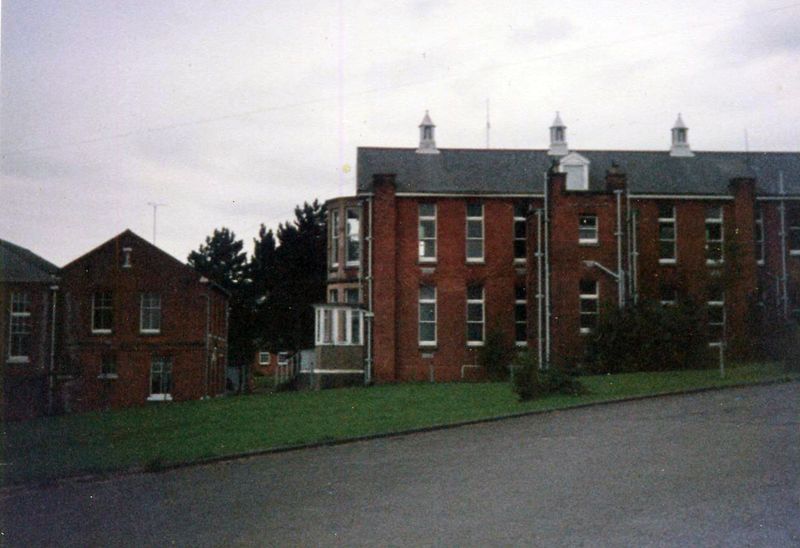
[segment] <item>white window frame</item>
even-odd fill
[[[486,322],[485,297],[485,287],[481,284],[467,287],[466,330],[466,334],[467,346],[483,346],[485,341],[485,326]],[[481,330],[481,340],[470,339],[470,325],[479,325]],[[479,321],[470,319],[470,307],[480,306],[481,317]],[[471,289],[476,289],[480,289],[480,298],[470,297],[469,293]]]
[[[677,242],[677,214],[675,205],[671,204],[658,204],[658,238],[659,246],[658,250],[659,256],[659,264],[677,264],[677,253],[678,249]],[[661,257],[662,244],[672,242],[672,257]],[[661,231],[662,226],[669,226],[672,225],[673,239],[663,238]],[[672,211],[670,217],[663,217],[661,214],[661,207],[670,207]]]
[[[515,322],[514,337],[516,346],[523,347],[527,347],[527,330],[528,326],[527,303],[527,288],[523,285],[517,285],[514,289],[515,293],[514,322]],[[520,340],[518,337],[518,330],[522,325],[524,336],[524,340]],[[525,319],[520,320],[518,314],[520,307],[523,312],[523,318]],[[522,290],[520,296],[520,289]]]
[[[726,317],[725,296],[723,292],[720,300],[713,300],[710,298],[707,304],[709,312],[711,308],[721,308],[722,322],[712,322],[709,313],[708,327],[717,326],[719,327],[722,339],[717,341],[709,341],[708,346],[711,347],[718,347],[724,342],[726,325]]]
[[[290,357],[289,352],[284,351],[282,352],[278,352],[277,355],[277,365],[280,366],[285,366],[289,364]]]
[[[172,401],[172,391],[174,388],[174,381],[172,369],[173,362],[171,358],[162,356],[155,356],[151,358],[151,366],[149,388],[150,394],[147,400],[150,401]],[[158,361],[161,367],[160,376],[161,374],[161,379],[160,386],[162,390],[158,392],[153,392],[153,379],[155,371],[155,366]],[[164,369],[166,365],[168,365],[169,377],[169,391],[163,391],[164,385],[164,381],[163,377],[164,373]]]
[[[328,293],[328,302],[333,304],[338,303],[338,289],[330,289]]]
[[[269,352],[259,351],[258,354],[258,361],[259,365],[268,365],[271,363],[270,354]]]
[[[15,354],[15,337],[20,337],[27,338],[27,342],[21,345],[30,348],[32,340],[31,301],[29,293],[25,292],[12,292],[11,295],[9,313],[9,335],[8,362],[13,363],[28,363],[30,360],[30,354]]]
[[[94,334],[108,334],[113,332],[113,292],[109,291],[95,291],[92,295],[91,326],[91,332]],[[96,323],[97,313],[101,310],[111,310],[111,327],[96,327]],[[106,307],[104,303],[98,303],[97,300],[98,295],[109,295],[110,304]]]
[[[423,202],[418,204],[418,258],[419,262],[434,263],[437,259],[437,204],[428,202]],[[423,237],[423,222],[428,223],[432,222],[433,226],[433,236]],[[428,256],[424,255],[425,251],[425,242],[432,242],[433,252],[433,256]],[[432,207],[433,214],[423,214],[422,208]]]
[[[475,202],[467,202],[466,207],[465,238],[466,242],[465,249],[466,263],[483,263],[485,259],[485,234],[484,211],[484,204]],[[470,257],[470,242],[477,242],[480,246],[480,256]],[[479,226],[480,236],[470,236],[470,226]],[[470,215],[470,207],[476,207],[480,208],[480,215],[474,214]]]
[[[521,208],[527,211],[528,204],[524,202],[518,202],[513,205],[514,209],[514,213],[512,231],[513,229],[512,238],[513,244],[514,262],[518,264],[525,264],[527,257],[527,235],[526,231],[527,225],[527,221],[525,213],[521,215],[519,209]],[[518,258],[517,254],[517,247],[519,242],[522,242],[523,256]],[[519,237],[517,233],[517,229],[520,224],[523,228],[523,236]]]
[[[585,316],[590,316],[594,317],[594,324],[596,327],[598,321],[599,313],[600,285],[598,281],[594,280],[579,280],[579,329],[580,334],[591,334],[595,328],[583,327],[581,319]],[[592,312],[584,311],[582,305],[584,301],[596,301],[595,310]],[[583,293],[583,289],[580,285],[585,282],[593,283],[595,289],[594,293]]]
[[[725,243],[724,222],[724,209],[722,205],[717,206],[708,206],[706,210],[705,225],[705,239],[706,261],[706,265],[719,265],[724,263],[724,247]],[[709,238],[709,225],[719,225],[720,233],[720,239],[718,240]],[[712,244],[719,244],[720,250],[720,256],[719,260],[708,258]],[[719,209],[719,217],[708,217],[712,209]]]
[[[593,214],[580,214],[578,220],[578,234],[579,236],[578,241],[580,245],[596,245],[599,241],[599,220],[597,215]],[[593,237],[583,237],[581,233],[584,230],[588,230],[593,229]],[[584,225],[583,223],[584,219],[593,219],[594,223],[593,226]]]
[[[361,301],[361,293],[359,288],[344,288],[344,302],[348,304],[359,304]],[[355,300],[350,300],[351,295],[353,295],[353,291],[355,294]]]
[[[354,267],[360,265],[361,251],[361,243],[360,239],[361,225],[361,216],[359,208],[350,207],[345,209],[345,265],[348,267]],[[351,258],[350,254],[351,250],[351,242],[355,241],[355,258]],[[355,223],[355,233],[351,228],[351,213],[355,215],[354,219]]]
[[[316,308],[315,315],[315,345],[320,346],[361,346],[364,339],[364,310],[359,308],[352,308],[341,306],[329,306],[321,305]],[[280,352],[279,354],[279,366],[280,364]],[[358,317],[357,321],[354,316]]]
[[[98,376],[99,379],[118,379],[117,360],[116,355],[112,354],[102,354],[101,357],[101,366],[100,373]],[[109,362],[112,366],[112,370],[107,370],[106,366]]]
[[[330,260],[330,268],[334,269],[339,267],[340,259],[340,252],[339,248],[340,236],[340,209],[334,209],[331,211],[330,244],[330,248],[329,252]]]
[[[425,286],[420,286],[418,296],[418,342],[419,346],[435,346],[437,343],[437,313],[437,287],[430,285]],[[433,324],[433,339],[422,339],[422,325]],[[423,320],[422,309],[424,305],[432,305],[433,315],[433,320]],[[428,296],[423,296],[423,289],[432,289],[432,297]]]
[[[755,233],[756,261],[757,265],[761,266],[765,264],[765,255],[766,249],[765,244],[764,219],[764,213],[763,208],[757,207],[755,218]]]
[[[140,333],[145,334],[160,334],[162,321],[161,295],[153,292],[146,292],[141,294],[140,299]],[[154,314],[157,320],[158,327],[147,326],[146,323],[151,323],[154,318],[150,314]],[[148,299],[157,299],[155,306],[152,301],[147,303]]]
[[[795,206],[789,209],[790,213],[788,223],[787,232],[787,247],[790,256],[800,256],[800,207]],[[796,238],[797,247],[793,247],[792,245]]]

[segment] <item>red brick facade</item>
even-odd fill
[[[224,292],[206,281],[195,271],[131,232],[127,231],[64,267],[62,272],[61,343],[59,398],[65,411],[80,411],[133,406],[156,400],[191,400],[223,394],[227,351],[227,297]]]

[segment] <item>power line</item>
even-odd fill
[[[49,145],[0,151],[0,155],[4,155],[43,151],[124,139],[141,134],[159,132],[251,116],[259,114],[341,100],[345,98],[357,97],[397,90],[420,85],[463,78],[467,75],[499,70],[506,68],[523,65],[598,49],[617,46],[686,32],[695,29],[711,27],[767,13],[773,13],[799,7],[800,3],[794,3],[774,8],[750,11],[740,15],[716,21],[686,26],[678,29],[640,35],[543,55],[534,56],[523,60],[497,64],[437,78],[429,78],[414,80],[394,85],[371,88],[344,94],[340,93],[308,100],[263,107],[215,117],[210,117],[139,129],[77,141],[70,141]]]

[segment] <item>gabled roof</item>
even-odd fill
[[[0,282],[19,282],[49,283],[56,280],[59,269],[53,264],[27,249],[21,247],[4,240],[0,239]]]
[[[545,150],[463,149],[440,149],[439,155],[420,155],[410,148],[381,148],[363,147],[358,149],[357,193],[372,192],[372,174],[392,173],[396,175],[397,192],[419,193],[490,194],[534,194],[543,192],[544,174],[554,161]],[[626,175],[632,193],[689,195],[728,194],[730,179],[737,177],[756,177],[757,193],[761,195],[778,195],[778,179],[782,174],[787,194],[800,196],[800,152],[696,152],[694,157],[671,157],[669,151],[633,151],[577,150],[591,162],[589,170],[590,190],[604,189],[605,174],[614,161]]]

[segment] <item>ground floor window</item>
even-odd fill
[[[269,352],[259,352],[259,358],[258,356],[259,365],[269,365],[270,361],[270,357]]]
[[[720,290],[712,290],[708,302],[708,321],[709,345],[714,346],[719,346],[724,340],[725,320],[724,293]]]
[[[153,357],[151,364],[150,395],[148,399],[152,401],[168,401],[172,399],[172,359],[165,357]]]
[[[599,311],[599,291],[597,281],[591,281],[585,280],[580,282],[580,333],[585,334],[592,333],[596,327]]]
[[[315,325],[315,342],[317,346],[330,345],[361,345],[363,340],[364,309],[343,305],[318,305],[315,311],[316,320]]]
[[[484,290],[483,286],[469,286],[467,289],[467,344],[471,346],[476,345],[482,345],[484,341],[485,307],[484,294]]]
[[[517,346],[525,346],[527,343],[527,304],[526,287],[523,285],[519,285],[515,287],[515,342]]]
[[[419,291],[418,326],[419,345],[425,345],[432,346],[436,344],[436,288],[433,286],[420,286]]]
[[[31,303],[29,293],[12,293],[11,300],[11,306],[9,322],[10,326],[10,333],[8,357],[9,361],[14,362],[28,362],[31,348],[32,329],[31,312]]]

